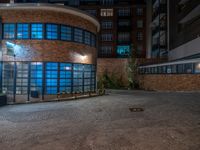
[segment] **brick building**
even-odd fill
[[[7,93],[9,100],[19,102],[20,99],[22,102],[29,101],[52,99],[56,98],[56,94],[59,93],[64,92],[68,94],[77,93],[94,92],[96,89],[96,71],[97,53],[96,42],[97,34],[100,28],[98,21],[93,17],[80,10],[64,6],[57,6],[50,4],[0,4],[0,21],[1,61],[0,70],[1,80],[0,88],[3,93]]]
[[[61,4],[70,6],[75,7],[88,12],[98,18],[99,22],[100,22],[101,26],[100,34],[98,42],[98,57],[103,58],[124,58],[128,57],[131,53],[132,49],[136,50],[138,58],[144,58],[146,55],[146,29],[146,6],[144,0],[58,0],[14,0],[20,3],[24,2],[29,3],[27,2],[34,3],[32,2],[43,3],[52,3],[61,5]]]

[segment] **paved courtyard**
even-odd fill
[[[200,150],[200,93],[172,93],[133,91],[110,91],[109,95],[74,101],[43,103],[20,105],[16,105],[0,107],[0,150]],[[128,107],[139,107],[144,108],[144,112],[131,112]]]

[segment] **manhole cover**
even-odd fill
[[[132,112],[140,112],[144,111],[144,108],[141,108],[131,107],[128,109]]]

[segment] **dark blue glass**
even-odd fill
[[[46,38],[49,39],[54,39],[54,40],[58,39],[58,25],[52,24],[47,24],[46,27]]]

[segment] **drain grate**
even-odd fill
[[[143,112],[144,110],[144,108],[143,108],[129,107],[131,108],[128,109],[132,112]]]

